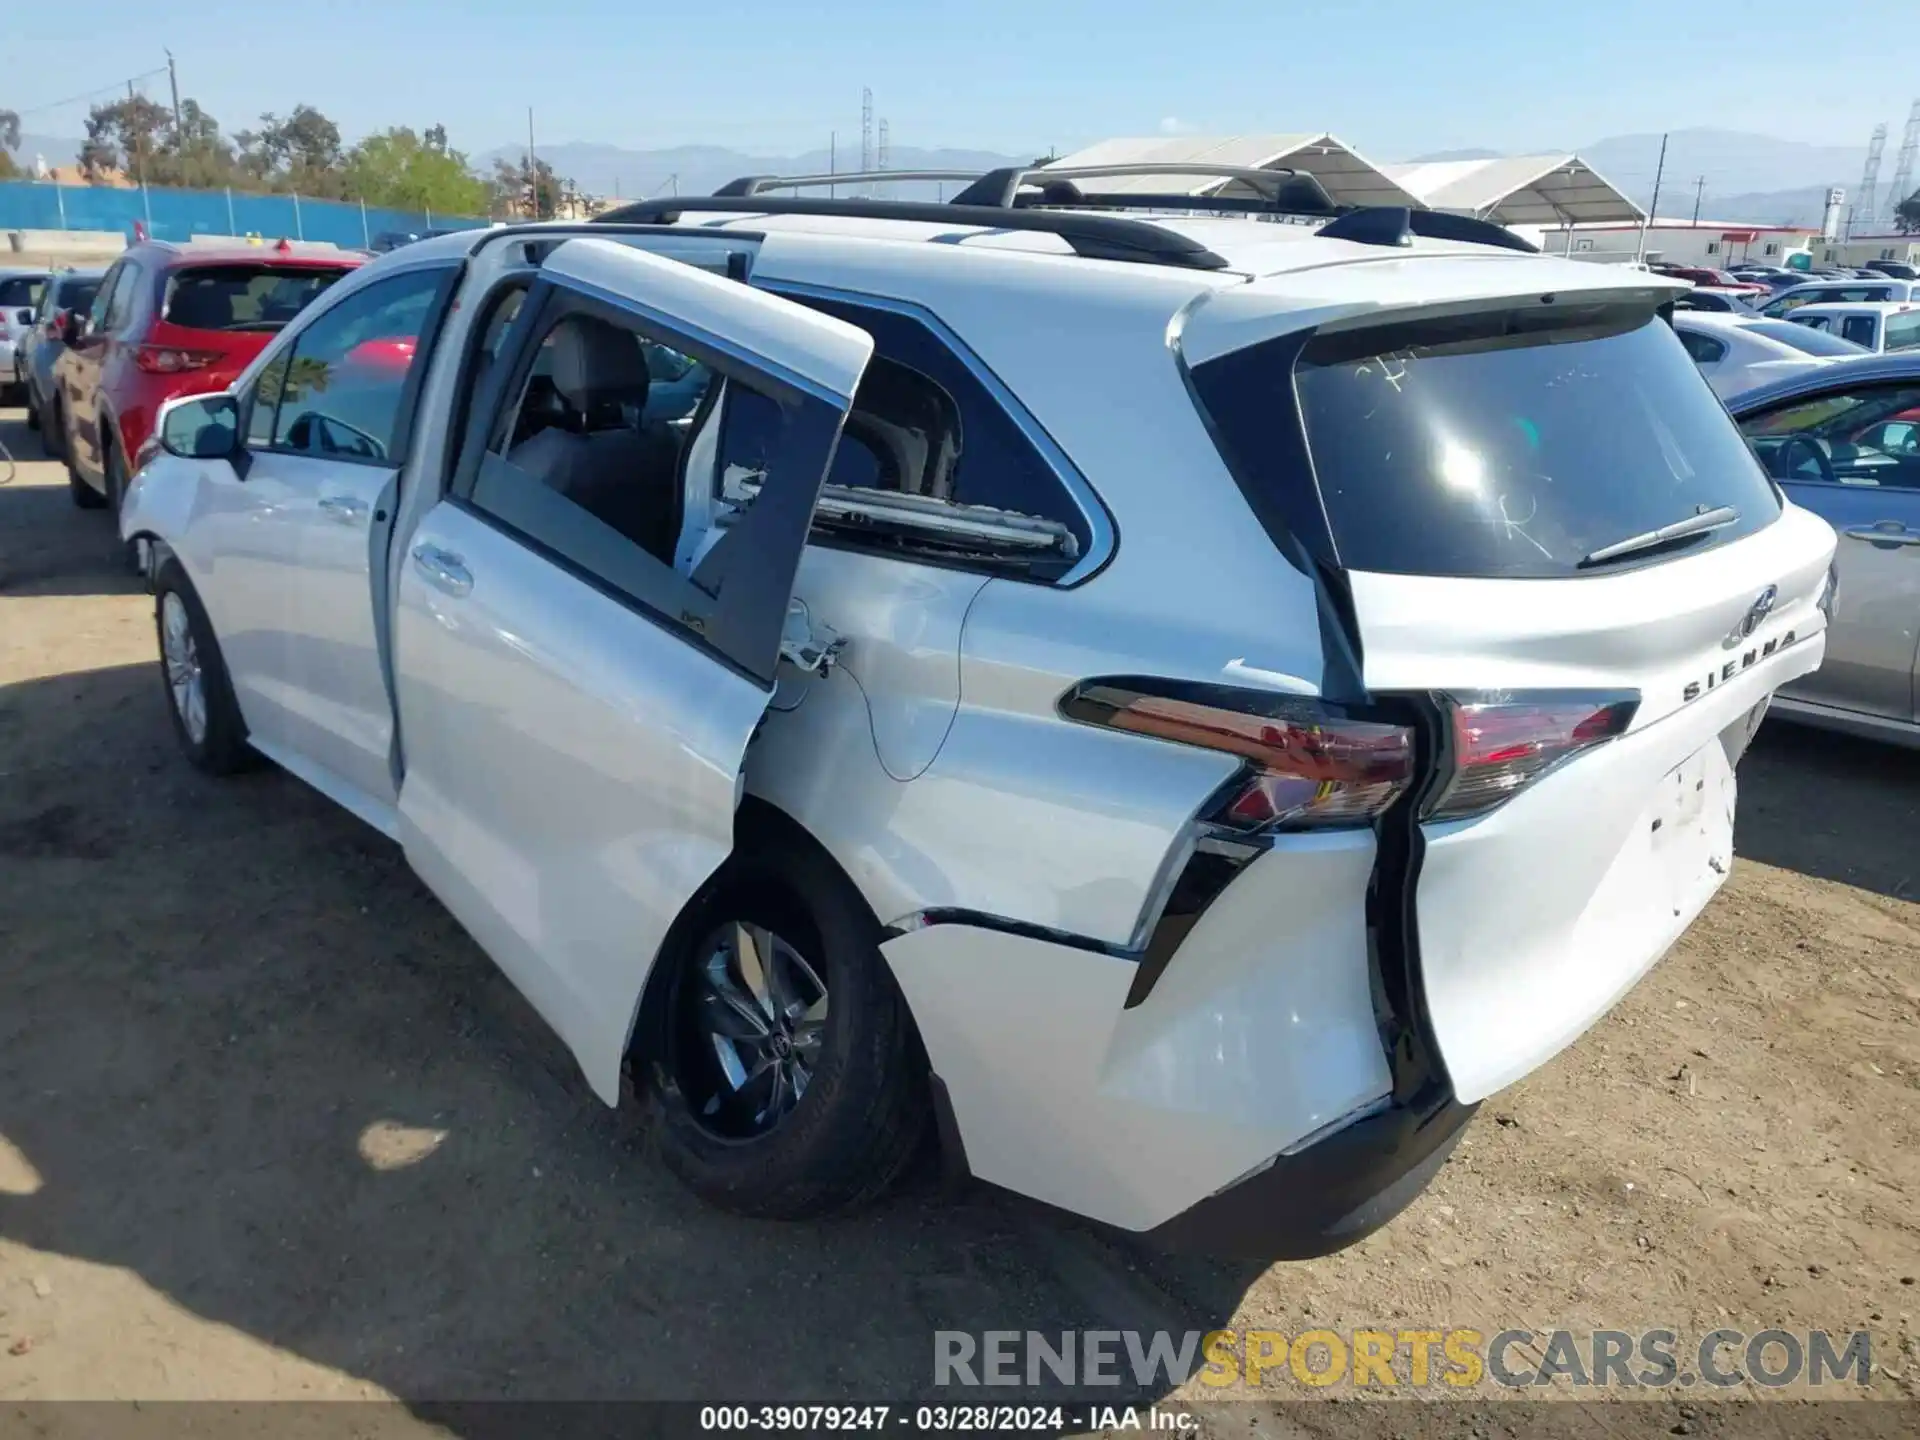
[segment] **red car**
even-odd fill
[[[131,246],[105,275],[88,315],[68,317],[67,349],[55,365],[50,429],[63,439],[73,500],[82,508],[117,507],[162,403],[177,396],[222,390],[231,384],[267,343],[315,297],[367,259],[364,254],[323,244],[289,242],[254,244],[224,238],[175,243],[147,241]]]
[[[1767,294],[1769,287],[1737,278],[1723,271],[1702,267],[1657,263],[1649,266],[1650,270],[1668,277],[1687,281],[1695,285],[1749,294]]]

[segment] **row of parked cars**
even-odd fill
[[[64,438],[76,501],[109,500],[154,589],[161,676],[183,754],[213,775],[266,755],[384,833],[563,1038],[598,1095],[657,1107],[664,1160],[703,1197],[747,1214],[812,1217],[868,1203],[934,1144],[954,1169],[1155,1239],[1271,1258],[1325,1253],[1383,1225],[1433,1177],[1481,1100],[1538,1067],[1600,1017],[1700,913],[1731,865],[1735,768],[1777,691],[1804,717],[1842,724],[1855,698],[1817,684],[1870,672],[1871,563],[1920,555],[1876,502],[1913,487],[1920,381],[1897,355],[1832,366],[1833,384],[1774,391],[1733,424],[1661,317],[1681,289],[1664,278],[1539,255],[1495,225],[1369,209],[1311,228],[1132,213],[1089,172],[979,176],[960,205],[783,200],[744,180],[720,196],[643,202],[597,220],[421,240],[381,259],[140,246],[119,261],[63,341],[41,424]],[[1902,718],[1913,731],[1910,619]]]
[[[324,244],[283,240],[272,245],[222,238],[179,243],[148,241],[133,245],[109,267],[0,274],[0,302],[11,296],[18,304],[0,306],[8,327],[0,340],[0,366],[26,408],[28,427],[40,431],[47,454],[66,459],[74,502],[84,508],[117,508],[143,457],[161,407],[174,396],[223,389],[313,299],[369,258],[365,253]]]

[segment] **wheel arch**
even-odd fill
[[[800,821],[769,800],[750,794],[744,796],[735,815],[733,855],[748,853],[773,859],[802,898],[808,891],[809,869],[824,873],[856,905],[868,923],[877,949],[886,929],[865,893],[831,851]],[[714,893],[730,881],[730,867],[724,863],[688,900],[673,921],[654,956],[637,1001],[624,1052],[624,1067],[637,1092],[641,1088],[644,1064],[654,1053],[670,969],[661,962],[693,939],[690,933]],[[919,1044],[918,1029],[909,1005],[905,1006]]]

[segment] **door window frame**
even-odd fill
[[[452,309],[464,268],[459,262],[409,267],[348,290],[326,306],[300,316],[297,325],[290,325],[262,356],[241,398],[239,428],[242,454],[271,454],[387,469],[404,467],[412,444],[419,399],[438,342]],[[398,399],[393,429],[384,459],[320,453],[252,439],[252,427],[259,383],[268,371],[284,360],[289,370],[302,338],[332,310],[374,290],[410,278],[433,274],[439,277]],[[278,434],[278,411],[285,394],[275,401],[272,435]]]
[[[719,334],[669,315],[636,296],[622,295],[543,270],[536,272],[503,343],[500,358],[485,377],[476,376],[474,354],[467,355],[461,381],[481,380],[481,391],[466,399],[466,425],[444,499],[515,540],[531,553],[687,643],[695,646],[769,693],[773,688],[793,580],[822,483],[850,402]],[[601,320],[670,347],[710,367],[718,385],[732,380],[776,400],[785,418],[775,466],[754,505],[724,533],[689,575],[621,536],[634,553],[617,578],[526,530],[474,498],[500,422],[516,408],[545,338],[561,320],[574,316]],[[791,546],[793,565],[753,564],[756,550]]]

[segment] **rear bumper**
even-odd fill
[[[1200,1202],[1150,1231],[1147,1238],[1165,1248],[1260,1260],[1303,1260],[1322,1256],[1359,1242],[1392,1220],[1428,1186],[1458,1142],[1478,1106],[1450,1101],[1427,1114],[1399,1105],[1359,1121],[1294,1154],[1278,1156],[1269,1167]]]

